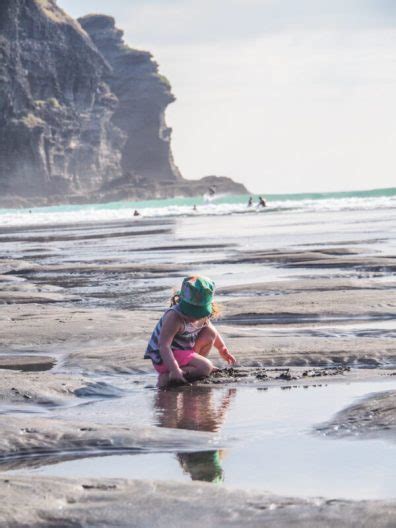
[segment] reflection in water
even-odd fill
[[[222,453],[219,449],[218,451],[212,451],[189,453],[180,453],[176,455],[178,460],[184,471],[186,473],[190,474],[192,480],[211,482],[223,482],[224,478],[223,470],[221,466],[221,457]]]
[[[163,427],[211,432],[218,432],[225,419],[226,413],[235,394],[237,389],[228,389],[218,402],[216,397],[220,393],[208,387],[193,387],[174,388],[158,391],[155,401],[155,408],[158,415],[159,425]],[[221,482],[225,479],[221,465],[222,450],[187,453],[178,453],[177,458],[184,471],[190,474],[192,480],[196,480],[212,482]]]

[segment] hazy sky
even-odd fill
[[[173,129],[173,149],[176,162],[186,178],[198,178],[207,174],[226,175],[244,183],[254,192],[268,193],[364,189],[396,185],[396,0],[111,0],[58,0],[58,4],[74,17],[94,12],[114,15],[130,46],[151,50],[160,66],[160,71],[170,79],[177,101],[167,110],[167,122]]]

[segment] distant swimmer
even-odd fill
[[[195,212],[197,211],[197,207],[196,204],[194,204],[193,209],[194,213]]]
[[[253,198],[251,195],[248,201],[247,207],[252,207],[253,203]]]
[[[136,216],[141,216],[141,215],[138,210],[135,210],[133,214],[133,216],[138,217]]]
[[[267,204],[266,203],[265,199],[263,199],[260,195],[259,197],[259,201],[257,205],[260,207],[266,207]]]

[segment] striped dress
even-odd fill
[[[174,305],[165,312],[155,327],[150,339],[144,356],[145,359],[151,359],[155,365],[159,365],[163,363],[160,353],[159,346],[159,340],[164,318],[169,311],[175,311],[179,316],[184,325],[183,329],[175,335],[171,344],[171,350],[190,350],[194,349],[195,343],[201,330],[208,325],[208,318],[201,319],[195,322],[186,322],[182,314],[178,305]]]

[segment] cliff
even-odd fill
[[[85,202],[170,196],[200,192],[207,182],[189,182],[183,179],[173,160],[171,149],[171,129],[166,126],[164,114],[167,106],[175,100],[168,81],[158,73],[158,67],[150,53],[132,49],[125,45],[122,31],[116,28],[114,18],[101,15],[89,15],[76,22],[57,6],[55,0],[2,0],[0,4],[0,206],[53,204],[67,202]],[[219,179],[221,191],[245,192],[244,188],[227,179]]]
[[[0,9],[0,196],[11,195],[28,198],[79,193],[88,194],[119,175],[120,167],[121,149],[125,142],[124,134],[112,124],[111,120],[118,103],[117,99],[103,80],[103,75],[111,69],[79,24],[69,17],[50,0],[1,0]]]
[[[181,175],[174,163],[170,147],[171,129],[165,125],[165,111],[167,106],[175,100],[168,81],[158,73],[158,65],[154,62],[150,53],[129,48],[123,40],[123,32],[115,27],[115,18],[102,15],[89,15],[78,20],[111,67],[111,71],[105,74],[104,78],[120,102],[113,116],[113,123],[126,134],[127,140],[122,150],[122,167],[124,175],[138,174],[142,179],[160,181],[170,181],[181,180]]]

